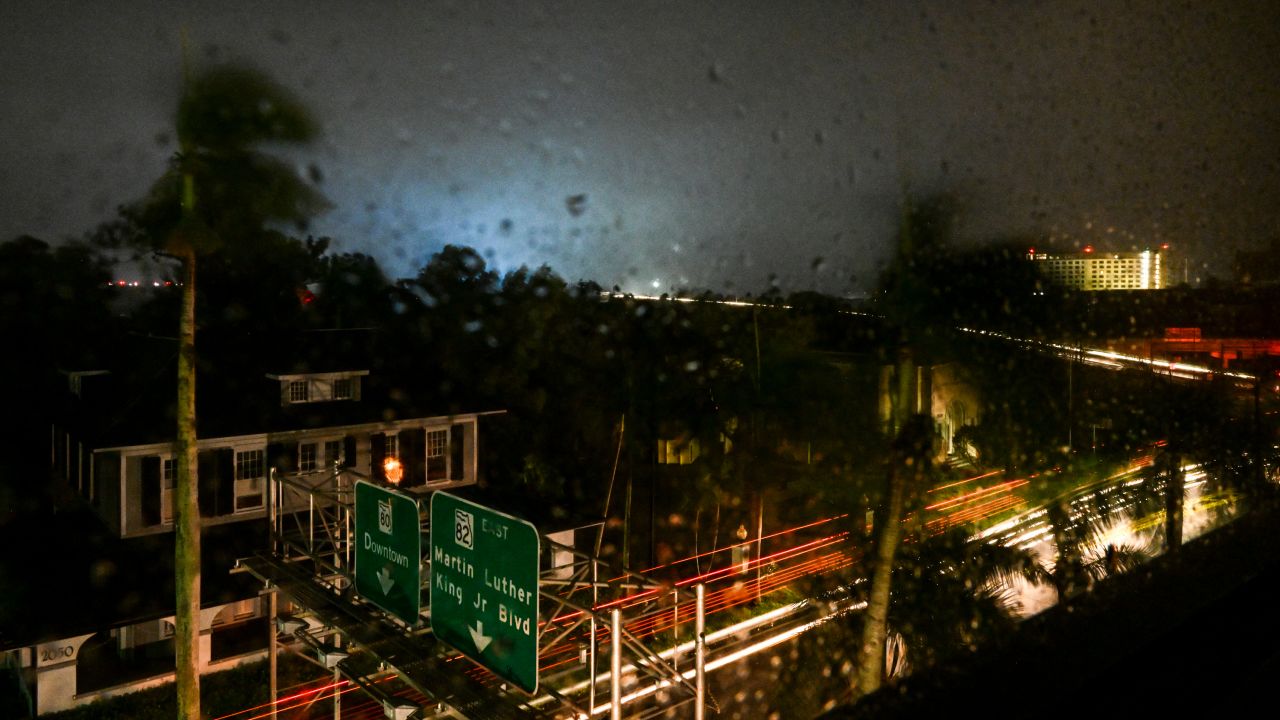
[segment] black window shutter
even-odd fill
[[[451,480],[461,480],[466,478],[464,433],[467,426],[463,424],[456,424],[451,427],[449,438],[450,468]]]
[[[298,449],[298,443],[273,443],[268,445],[267,450],[268,466],[265,472],[269,473],[270,468],[275,467],[281,475],[291,474],[297,471]]]
[[[216,451],[219,471],[219,484],[218,509],[220,514],[228,514],[234,511],[234,451],[230,449],[220,449]]]
[[[143,523],[147,526],[153,526],[161,523],[161,459],[157,456],[142,457],[141,468],[141,506]]]
[[[216,452],[211,450],[198,452],[198,502],[201,517],[211,517],[217,514],[217,490],[218,486]]]
[[[425,429],[419,428],[411,428],[400,432],[398,437],[400,446],[400,459],[404,468],[403,485],[407,487],[419,486],[426,483],[425,447]]]
[[[227,448],[199,452],[198,457],[199,508],[202,517],[211,517],[228,514],[234,511],[234,450]]]
[[[371,435],[370,441],[371,451],[370,474],[373,479],[381,481],[385,481],[385,472],[383,466],[385,455],[385,435],[381,433],[376,433]]]
[[[355,467],[357,458],[356,439],[354,436],[348,435],[343,437],[343,467],[348,468]]]

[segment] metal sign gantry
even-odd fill
[[[332,472],[287,477],[272,470],[267,494],[268,548],[237,563],[237,568],[262,580],[268,592],[285,596],[308,624],[293,631],[309,635],[304,644],[327,659],[326,665],[380,703],[389,718],[445,716],[483,719],[621,716],[622,691],[648,683],[668,686],[669,706],[693,701],[701,711],[701,682],[691,682],[658,651],[681,641],[678,591],[635,572],[617,568],[595,556],[538,534],[540,565],[537,578],[536,635],[537,673],[532,694],[468,661],[456,662],[460,653],[434,636],[430,606],[421,611],[416,624],[361,596],[356,587],[358,537],[355,531],[356,485],[373,482],[349,468],[334,468]],[[394,673],[419,696],[414,704],[387,695],[378,682],[386,672]],[[419,496],[417,522],[424,549],[430,547],[429,492]],[[432,563],[429,550],[417,559],[422,569],[417,593],[427,592]],[[373,667],[385,672],[359,672],[356,667]],[[452,522],[444,530],[456,532]]]

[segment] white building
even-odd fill
[[[478,476],[478,419],[487,413],[436,415],[422,413],[401,394],[368,387],[368,370],[301,371],[293,364],[289,372],[261,374],[226,388],[227,377],[200,385],[199,505],[205,537],[199,666],[202,672],[221,670],[266,656],[268,605],[246,576],[229,577],[234,554],[247,555],[266,542],[267,481],[272,470],[314,486],[329,481],[337,471],[349,470],[375,480],[385,480],[384,461],[399,460],[401,489],[417,494],[475,484]],[[0,649],[0,659],[20,667],[39,715],[172,681],[173,595],[159,591],[172,572],[172,550],[157,550],[173,530],[175,477],[171,383],[135,368],[129,382],[107,371],[67,372],[69,396],[62,420],[50,427],[48,457],[53,474],[78,491],[137,562],[155,566],[141,571],[155,586],[133,588],[135,605],[109,627],[86,627],[82,619],[68,618],[62,634],[34,624],[29,636]],[[209,551],[221,545],[223,559],[211,566]],[[94,601],[107,606],[113,599],[96,596]]]
[[[1089,291],[1116,290],[1151,290],[1165,287],[1165,275],[1160,251],[1145,250],[1140,252],[1110,253],[1095,251],[1092,246],[1086,246],[1082,252],[1067,254],[1037,253],[1033,248],[1028,252],[1027,259],[1033,262],[1041,275],[1049,282],[1060,287]]]

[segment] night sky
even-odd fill
[[[248,60],[297,92],[321,121],[324,137],[312,148],[292,153],[302,171],[314,164],[335,207],[311,231],[334,236],[337,249],[371,252],[396,276],[409,275],[446,242],[473,245],[501,270],[546,262],[562,275],[645,292],[685,287],[737,292],[810,288],[836,293],[865,292],[887,255],[903,191],[954,193],[962,208],[958,231],[971,242],[998,237],[1053,238],[1062,248],[1089,243],[1117,251],[1169,242],[1215,273],[1226,275],[1233,250],[1258,246],[1280,229],[1280,3],[834,2],[485,2],[111,3],[7,2],[0,11],[0,194],[0,238],[78,236],[145,191],[175,148],[170,118],[180,84],[180,27],[186,25],[197,61]]]

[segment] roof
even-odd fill
[[[378,352],[375,332],[349,332],[323,334],[301,333],[289,342],[278,343],[275,351],[211,336],[197,339],[197,433],[202,439],[391,422],[410,419],[470,414],[488,408],[463,407],[435,398],[428,383],[418,377],[391,379],[369,369]],[[176,343],[172,338],[136,335],[123,338],[107,366],[90,369],[110,371],[80,376],[81,396],[67,395],[60,413],[69,427],[91,447],[122,447],[172,441],[175,427]],[[283,406],[280,400],[280,376],[345,372],[361,376],[361,400],[339,400]],[[67,373],[89,368],[67,368]]]

